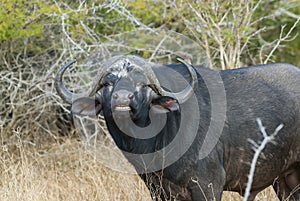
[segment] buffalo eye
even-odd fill
[[[106,87],[113,86],[113,83],[111,82],[106,82],[102,84],[104,85],[102,86]]]

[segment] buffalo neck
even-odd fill
[[[180,111],[174,111],[166,113],[166,122],[164,126],[159,133],[150,138],[144,139],[140,139],[139,136],[133,137],[123,132],[116,123],[112,115],[105,117],[108,129],[114,140],[117,146],[123,151],[132,153],[136,154],[140,154],[151,153],[161,149],[169,143],[170,143],[175,136],[180,125]],[[133,121],[137,126],[141,127],[141,131],[143,132],[143,126],[145,127],[151,123],[148,115],[146,118],[138,120]],[[123,121],[123,126],[127,126],[125,118]],[[147,129],[144,130],[147,132]]]

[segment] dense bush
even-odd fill
[[[51,136],[54,140],[58,134],[59,136],[63,126],[67,131],[70,119],[57,115],[56,111],[61,110],[59,104],[60,100],[57,96],[53,87],[53,80],[54,74],[58,67],[68,59],[86,57],[104,41],[109,41],[113,35],[142,28],[151,29],[163,29],[177,31],[195,40],[203,48],[211,67],[223,69],[264,62],[282,61],[287,62],[300,66],[300,53],[299,24],[294,23],[299,19],[300,7],[298,1],[273,1],[269,2],[256,0],[246,1],[194,1],[190,3],[182,1],[133,1],[129,0],[119,1],[39,1],[35,0],[25,1],[20,0],[14,1],[3,0],[0,4],[0,59],[1,91],[0,122],[2,136],[10,137],[14,131],[21,130],[24,136],[31,136],[29,140],[38,136]],[[75,81],[74,74],[70,73],[69,79]],[[137,46],[143,46],[143,41],[140,42]],[[69,108],[64,108],[66,112]]]

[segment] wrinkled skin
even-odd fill
[[[200,109],[199,127],[196,137],[192,144],[182,157],[174,163],[159,171],[141,174],[140,175],[147,185],[153,197],[159,197],[163,200],[221,200],[223,190],[229,190],[238,192],[243,196],[245,189],[251,161],[254,153],[248,139],[258,142],[263,140],[255,118],[260,118],[267,129],[268,134],[272,133],[278,125],[285,124],[273,141],[267,145],[257,163],[249,200],[253,200],[258,192],[272,184],[280,199],[300,200],[300,70],[288,64],[270,64],[225,71],[214,71],[204,68],[198,67],[198,84],[195,94]],[[72,105],[72,113],[80,115],[89,115],[98,114],[102,111],[110,133],[119,148],[124,151],[134,153],[151,153],[162,148],[173,140],[179,128],[183,106],[191,104],[191,99],[183,103],[179,103],[174,97],[164,96],[152,96],[153,88],[149,87],[149,80],[142,72],[134,71],[129,71],[126,75],[107,73],[101,80],[103,87],[95,94],[75,100]],[[199,151],[202,145],[204,136],[209,126],[211,115],[211,102],[208,89],[200,75],[207,72],[220,74],[224,84],[227,100],[227,108],[225,125],[220,138],[217,144],[209,155],[203,159],[199,159]],[[155,108],[154,116],[159,118],[161,113],[167,114],[167,122],[158,135],[148,139],[136,139],[125,134],[123,130],[129,129],[127,121],[129,117],[138,127],[147,127],[150,123],[149,113],[151,108]],[[167,81],[174,82],[169,75],[163,74],[159,67],[153,68],[160,82]],[[189,76],[186,69],[183,65],[168,65],[167,67],[179,72],[188,80]],[[128,159],[138,171],[145,167],[128,157]],[[122,121],[121,130],[113,116],[114,111]],[[126,115],[129,111],[130,117]]]

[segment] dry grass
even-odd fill
[[[83,143],[73,139],[69,139],[59,144],[55,143],[50,146],[38,149],[27,145],[20,144],[10,147],[2,146],[0,158],[0,200],[6,201],[11,200],[37,201],[68,200],[101,200],[106,201],[118,200],[126,201],[151,200],[149,196],[147,188],[137,175],[126,174],[117,172],[106,167],[98,160],[93,156]],[[268,188],[257,196],[257,200],[266,201],[277,200],[276,196],[272,189]],[[237,201],[242,199],[237,193],[225,192],[223,197],[223,201]],[[112,161],[120,159],[115,158],[111,158]]]
[[[279,199],[277,197],[275,192],[272,187],[270,187],[261,192],[257,195],[255,201],[279,201]],[[242,199],[242,198],[238,193],[234,192],[224,192],[222,199],[222,201],[241,201]]]
[[[105,200],[109,201],[114,200],[149,200],[147,189],[142,181],[136,175],[120,174],[109,169],[104,166],[92,156],[82,143],[72,140],[68,140],[61,145],[53,144],[50,150],[36,150],[35,148],[20,146],[13,153],[8,150],[1,151],[1,155],[0,162],[1,166],[0,187],[0,200],[22,200],[26,201],[59,200]]]

